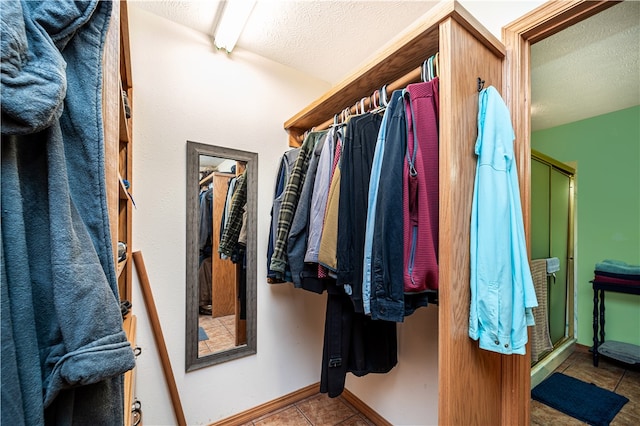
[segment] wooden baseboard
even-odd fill
[[[319,393],[320,383],[316,383],[271,401],[211,424],[208,426],[239,426],[247,423],[257,418],[302,400]],[[345,389],[340,396],[357,410],[378,426],[394,426],[349,391]]]
[[[349,391],[345,388],[341,396],[349,403],[372,422],[377,426],[393,426],[393,424],[389,422],[367,405],[361,400]]]
[[[319,393],[319,383],[315,383],[304,388],[298,390],[266,403],[237,414],[227,418],[211,424],[210,426],[238,426],[249,422],[252,420],[276,410],[280,409],[306,398]]]

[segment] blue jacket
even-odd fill
[[[404,105],[401,95],[392,94],[392,101],[387,108],[389,114],[386,132],[386,139],[381,167],[382,173],[378,183],[377,205],[375,210],[374,229],[371,252],[371,268],[369,304],[372,319],[399,322],[404,322],[405,304],[403,278],[403,224],[402,203],[403,167],[407,143],[406,117]]]
[[[527,341],[527,327],[534,324],[531,308],[536,307],[537,303],[527,255],[516,166],[513,148],[514,133],[511,125],[509,111],[495,88],[491,86],[481,92],[479,96],[478,131],[475,152],[478,157],[472,209],[470,237],[471,281],[471,300],[469,326],[469,337],[479,341],[480,348],[504,354],[524,354]]]
[[[381,123],[374,154],[368,192],[368,201],[364,247],[363,262],[363,309],[365,314],[371,315],[371,311],[370,307],[373,248],[373,241],[376,223],[378,193],[378,189],[382,173],[382,165],[385,153],[385,145],[387,137],[387,124],[390,120],[391,114],[395,108],[387,108],[384,113]],[[390,105],[397,104],[402,95],[402,90],[396,90],[392,94]]]
[[[2,75],[1,237],[2,363],[1,368],[2,424],[87,424],[120,425],[123,421],[123,373],[135,366],[133,352],[123,331],[106,201],[104,144],[101,101],[102,91],[102,50],[111,12],[111,2],[93,0],[84,2],[62,1],[5,1],[0,9],[0,28]]]

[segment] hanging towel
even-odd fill
[[[537,308],[532,308],[535,322],[531,334],[531,358],[532,362],[537,362],[542,354],[553,349],[549,333],[547,297],[547,271],[548,259],[537,259],[531,261],[531,270],[536,296],[539,304]]]
[[[546,258],[546,273],[548,274],[552,274],[559,271],[560,269],[560,262],[558,258],[554,257],[550,258]]]

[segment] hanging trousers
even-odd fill
[[[335,280],[325,280],[327,287],[327,300],[323,354],[320,389],[320,393],[326,393],[333,398],[338,396],[343,392],[347,371],[357,376],[363,376],[369,373],[388,373],[397,363],[397,337],[396,326],[394,322],[372,320],[369,316],[355,312],[350,297],[344,293],[343,288],[336,285]]]

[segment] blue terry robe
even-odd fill
[[[1,382],[2,424],[87,424],[118,425],[123,423],[123,373],[134,367],[135,360],[122,325],[106,201],[101,90],[102,86],[102,53],[112,5],[106,1],[2,1],[0,12],[2,122],[1,215],[1,325],[2,351]]]

